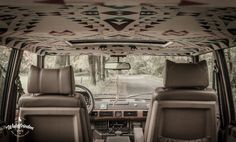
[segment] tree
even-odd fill
[[[2,94],[3,90],[3,86],[4,80],[3,71],[4,70],[0,69],[0,96]]]
[[[101,78],[104,82],[105,80],[105,76],[106,78],[105,73],[105,64],[106,60],[105,56],[101,56]]]
[[[95,65],[96,60],[96,56],[92,55],[89,55],[88,57],[89,67],[90,79],[90,83],[94,85],[96,85],[96,63]]]
[[[101,69],[102,71],[101,66],[102,68],[101,63],[101,56],[97,56],[96,60],[97,59],[96,61],[97,65],[97,73],[98,81],[100,81],[102,79],[101,74]]]
[[[69,55],[59,55],[61,56],[56,56],[56,57],[54,65],[55,68],[61,67],[65,66],[69,64],[69,60],[67,59],[69,59]]]

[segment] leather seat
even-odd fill
[[[206,61],[202,61],[196,64],[192,63],[175,63],[167,60],[166,63],[164,79],[164,88],[157,88],[152,98],[152,101],[150,106],[146,123],[144,135],[143,136],[142,132],[139,127],[134,130],[136,142],[170,142],[217,142],[216,121],[216,94],[214,90],[207,88],[209,84],[208,74],[208,70]]]
[[[82,142],[92,142],[92,136],[91,131],[90,122],[85,101],[80,94],[75,94],[75,87],[73,70],[71,66],[66,67],[59,69],[44,69],[33,66],[31,66],[28,81],[28,93],[22,96],[19,101],[19,105],[20,109],[19,116],[24,119],[24,124],[29,124],[35,129],[23,137],[18,139],[18,141],[41,142]]]

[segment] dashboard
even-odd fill
[[[93,110],[90,114],[91,124],[95,134],[94,133],[95,137],[104,139],[108,136],[121,135],[126,136],[130,136],[132,140],[133,132],[133,127],[140,127],[144,128],[145,126],[146,119],[148,112],[150,100],[128,99],[124,99],[117,101],[115,101],[111,99],[95,99],[95,105]]]

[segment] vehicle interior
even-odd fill
[[[132,0],[0,0],[0,142],[236,142],[236,47],[236,5],[236,1],[232,0]]]

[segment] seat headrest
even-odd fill
[[[164,73],[164,87],[167,88],[197,88],[202,89],[207,88],[209,84],[208,71],[207,63],[205,60],[198,63],[177,63],[167,60],[166,63],[166,65]]]
[[[55,69],[48,69],[40,68],[35,66],[31,66],[30,69],[28,80],[28,93],[32,93],[43,94],[47,93],[48,94],[66,94],[70,95],[74,93],[75,89],[75,86],[73,69],[71,66],[63,67],[65,68]]]

